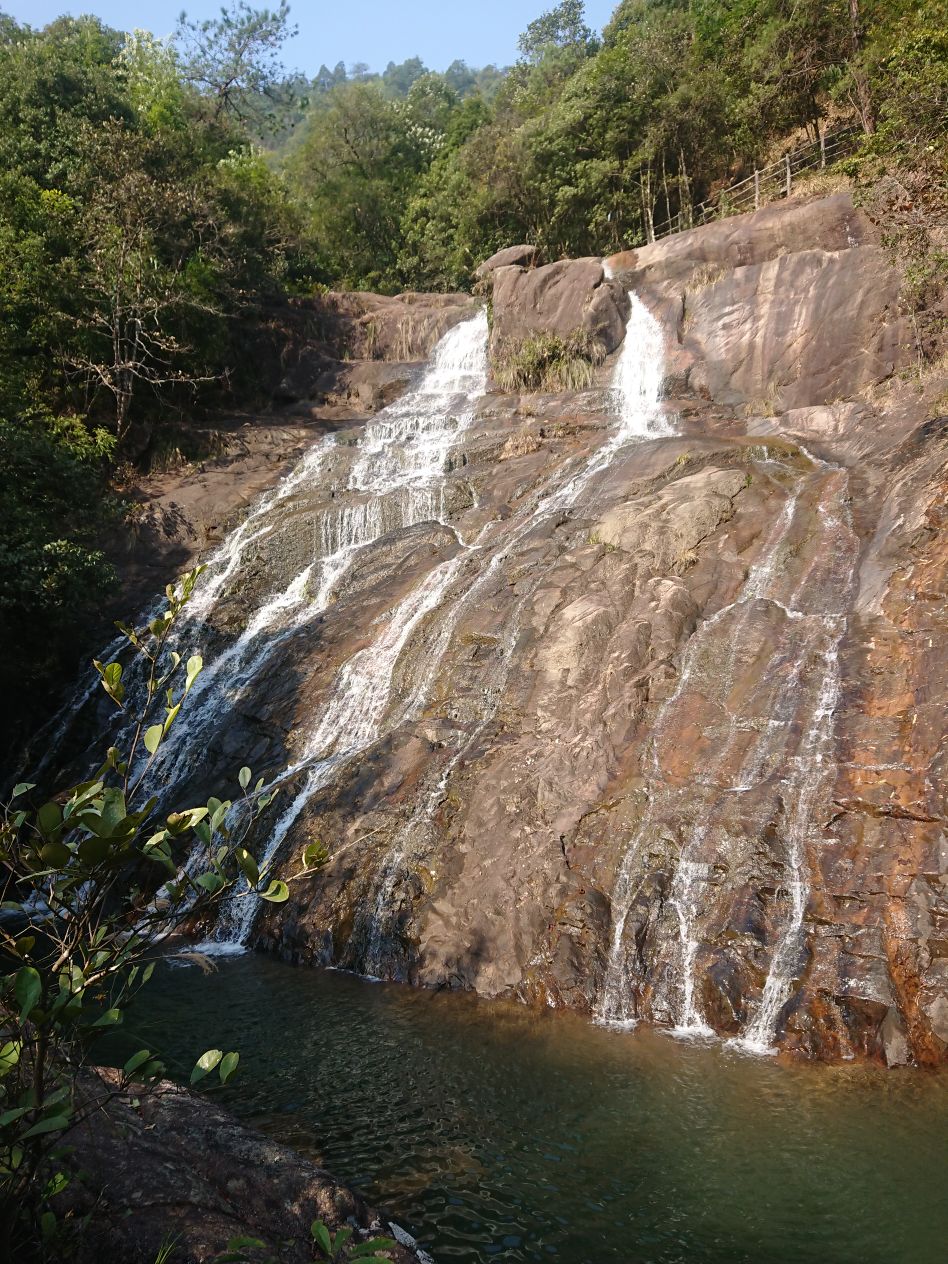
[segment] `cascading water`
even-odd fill
[[[635,1023],[624,938],[626,924],[638,891],[633,888],[635,868],[643,842],[656,826],[661,813],[667,806],[661,794],[661,771],[653,736],[653,776],[660,786],[651,796],[639,828],[628,845],[615,882],[612,897],[612,936],[603,987],[596,1015],[602,1023],[629,1026]],[[770,534],[760,558],[736,600],[723,607],[694,633],[682,658],[676,689],[661,707],[653,724],[653,735],[660,734],[669,726],[697,671],[705,644],[721,623],[735,615],[741,625],[747,624],[754,602],[765,593],[773,575],[776,562],[793,521],[796,497],[791,495]],[[696,912],[696,884],[704,876],[702,869],[681,855],[671,896],[678,923],[682,963],[682,1001],[676,1030],[710,1035],[710,1030],[696,1011],[694,1000],[694,962],[699,944],[692,930]],[[738,636],[731,634],[731,650],[736,650]]]
[[[813,711],[783,789],[787,812],[785,832],[789,873],[790,914],[784,931],[773,952],[758,1011],[738,1044],[750,1052],[772,1053],[780,1015],[798,977],[805,937],[805,915],[809,893],[807,845],[816,806],[827,790],[832,776],[831,757],[835,742],[835,721],[841,686],[839,654],[848,626],[846,614],[855,578],[859,548],[845,508],[848,475],[821,462],[825,469],[835,469],[830,478],[835,484],[835,505],[821,518],[827,547],[818,555],[829,575],[822,589],[830,594],[831,608],[811,614],[822,635],[822,679]]]
[[[487,385],[487,315],[483,310],[450,330],[438,345],[431,365],[416,388],[383,412],[367,430],[348,484],[357,498],[346,505],[339,496],[316,516],[310,560],[258,609],[235,642],[212,661],[199,678],[190,700],[188,724],[171,730],[153,769],[152,783],[174,784],[187,770],[194,757],[221,726],[230,708],[278,647],[324,612],[336,587],[361,550],[385,534],[401,528],[443,518],[444,464],[449,445],[473,419],[475,402]],[[224,565],[212,572],[210,584],[196,593],[198,615],[205,619],[250,543],[263,535],[279,534],[280,519],[269,520],[271,510],[283,509],[291,495],[317,483],[336,447],[331,437],[318,445],[252,516],[257,529],[249,529],[250,518],[235,534],[237,545],[226,542],[219,552]]]
[[[321,520],[321,540],[332,549],[320,560],[324,577],[320,592],[323,609],[329,594],[328,574],[334,586],[362,547],[390,531],[440,517],[443,508],[444,468],[450,447],[473,418],[476,401],[487,386],[487,315],[483,312],[453,329],[442,341],[418,389],[389,409],[367,430],[349,481],[350,494],[375,497],[334,509]],[[466,546],[460,545],[461,553],[433,569],[394,609],[373,643],[357,653],[340,670],[323,714],[309,734],[293,767],[280,777],[282,783],[303,772],[303,783],[277,821],[259,859],[264,864],[273,857],[308,802],[341,765],[377,741],[386,717],[395,666],[412,632],[441,599],[456,576]],[[214,941],[230,951],[246,942],[257,910],[255,899],[232,898],[221,911]],[[404,706],[387,719],[390,728],[404,715]]]

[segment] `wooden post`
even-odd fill
[[[789,197],[791,192],[791,171],[790,156],[788,152],[785,156],[786,174],[786,179],[785,196]]]
[[[821,128],[819,134],[821,158],[820,167],[821,169],[825,169],[826,165],[826,148],[825,129]]]
[[[754,206],[755,210],[759,209],[760,203],[760,171],[755,167],[754,174]]]

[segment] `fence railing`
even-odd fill
[[[795,179],[804,173],[825,169],[855,149],[863,131],[856,125],[847,125],[819,135],[819,139],[789,151],[776,161],[754,170],[751,175],[717,192],[714,197],[696,207],[685,205],[676,214],[660,224],[646,223],[646,235],[649,242],[695,227],[715,219],[747,212],[791,195]]]

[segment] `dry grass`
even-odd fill
[[[694,272],[688,281],[687,288],[691,290],[702,289],[714,284],[725,275],[725,269],[712,263],[706,263],[699,266]]]
[[[498,348],[491,357],[494,380],[502,390],[510,393],[518,391],[540,392],[577,391],[589,388],[593,384],[595,371],[605,358],[602,345],[580,329],[565,337],[545,332],[536,333],[520,341],[509,340]]]
[[[803,173],[793,178],[792,197],[828,196],[834,193],[852,190],[853,183],[850,177],[842,171],[834,168],[829,168]]]

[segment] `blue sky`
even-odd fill
[[[399,62],[418,54],[430,68],[442,70],[457,57],[475,66],[493,63],[508,64],[517,58],[517,37],[535,16],[554,5],[556,0],[302,0],[291,1],[292,18],[299,27],[299,35],[285,47],[286,65],[312,75],[322,64],[365,62],[374,70],[382,70],[389,60]],[[56,0],[0,0],[0,10],[38,27],[63,13],[93,13],[119,29],[144,28],[159,34],[170,33],[183,6],[193,19],[217,14],[222,0],[143,0],[139,3],[117,0],[89,0],[85,3]],[[598,30],[607,22],[618,0],[586,0],[587,22]]]

